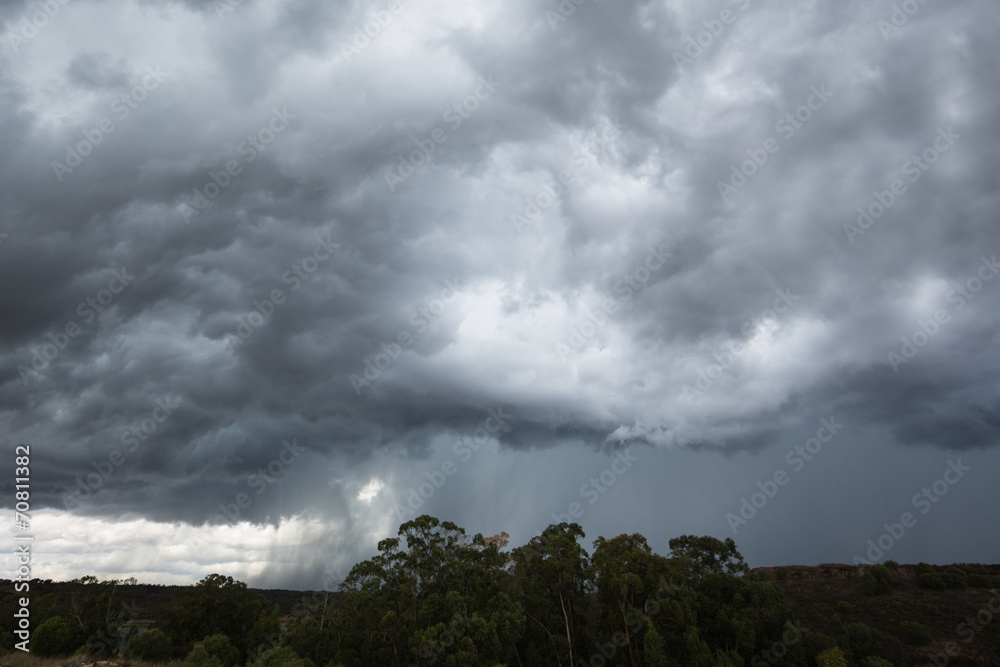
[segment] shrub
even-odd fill
[[[842,651],[837,647],[833,647],[818,655],[816,659],[817,667],[849,667]]]
[[[864,656],[872,653],[876,642],[882,636],[875,629],[863,623],[852,623],[846,627],[846,646],[843,647],[848,649],[853,656]]]
[[[830,616],[829,622],[827,627],[833,636],[838,637],[842,635],[846,632],[846,628],[839,614],[835,613]]]
[[[41,656],[53,656],[58,655],[66,650],[66,644],[70,634],[69,628],[63,619],[57,615],[45,621],[35,630],[31,636],[30,646],[31,650]]]
[[[855,606],[846,601],[838,601],[835,606],[836,612],[841,613],[845,613],[850,614],[856,612]]]
[[[987,574],[975,573],[968,575],[967,582],[970,587],[979,588],[992,588],[995,582],[995,578]]]
[[[893,581],[890,573],[887,568],[881,565],[874,565],[861,577],[861,591],[863,595],[883,595],[891,592]]]
[[[233,645],[228,636],[221,634],[217,634],[204,639],[194,646],[197,648],[200,644],[204,648],[208,655],[217,658],[222,667],[235,667],[240,661],[240,657],[239,650]]]
[[[870,656],[863,659],[860,663],[860,667],[894,667],[893,662],[884,658],[875,656]]]
[[[935,572],[932,567],[926,563],[920,562],[915,567],[915,573],[919,576],[925,574],[930,574]]]
[[[803,637],[801,644],[806,657],[812,662],[821,653],[836,646],[836,640],[831,636],[820,633],[810,632],[806,632]]]
[[[900,567],[899,563],[894,560],[887,560],[885,563],[885,567],[890,570],[895,571],[899,569]]]
[[[947,586],[943,578],[939,575],[935,573],[924,573],[918,575],[918,583],[921,588],[938,591],[947,589]]]
[[[274,648],[264,652],[253,667],[315,667],[314,663],[310,660],[301,658],[294,650],[289,647],[285,646],[284,647]]]
[[[777,580],[782,581],[786,581],[789,577],[789,567],[779,567],[776,571],[776,576]]]
[[[953,566],[950,567],[943,573],[942,578],[948,589],[959,590],[966,588],[967,581],[965,572],[960,568]]]
[[[170,639],[163,631],[156,629],[150,629],[134,636],[129,642],[124,653],[124,658],[152,662],[166,662],[170,656]]]
[[[910,621],[904,621],[899,624],[900,638],[907,644],[914,646],[922,646],[930,643],[932,639],[931,631],[925,626],[919,623]]]
[[[183,667],[223,667],[219,658],[209,653],[202,643],[197,643],[188,655],[183,663]]]
[[[935,615],[940,615],[940,609],[934,604],[927,604],[926,609],[927,613]]]
[[[980,564],[973,564],[965,567],[965,572],[970,575],[977,574],[988,575],[989,571],[984,565]]]

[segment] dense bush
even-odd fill
[[[195,645],[196,648],[201,645],[208,655],[217,658],[222,667],[235,667],[240,661],[240,654],[229,638],[229,637],[223,634],[216,634],[205,639]]]
[[[68,649],[66,645],[70,635],[70,629],[62,618],[54,615],[43,623],[31,635],[30,650],[41,656],[55,656],[63,653]]]
[[[820,654],[836,646],[836,641],[833,637],[821,633],[807,632],[803,637],[801,644],[806,657],[810,665],[815,663],[816,657]]]
[[[915,567],[915,573],[919,576],[925,574],[930,574],[935,572],[932,567],[926,563],[920,562]]]
[[[835,606],[836,612],[841,613],[851,614],[856,612],[856,608],[850,603],[846,601],[838,601]]]
[[[960,568],[953,566],[950,567],[943,573],[942,578],[948,589],[959,590],[966,588],[967,581],[965,572]]]
[[[203,644],[197,643],[185,660],[177,665],[177,667],[222,667],[222,664],[218,657],[210,654],[205,648]]]
[[[876,656],[869,656],[861,660],[860,667],[894,667],[894,663],[887,659]]]
[[[947,585],[941,575],[934,573],[924,573],[918,575],[918,583],[921,588],[940,591],[947,589]]]
[[[818,655],[816,661],[817,667],[848,667],[848,664],[842,651],[838,647],[834,647]]]
[[[151,629],[136,635],[130,640],[124,653],[124,658],[152,662],[166,662],[170,657],[171,651],[170,638],[162,631],[158,629]]]
[[[974,573],[968,575],[967,580],[968,586],[976,588],[992,588],[996,583],[996,578],[988,574]]]
[[[310,660],[301,658],[294,650],[289,647],[280,647],[271,649],[263,653],[259,660],[254,665],[254,667],[315,667],[314,663]]]
[[[925,626],[919,623],[911,621],[902,621],[899,625],[900,638],[907,644],[914,646],[921,646],[929,644],[932,639],[931,631]]]
[[[884,565],[888,569],[892,571],[897,571],[900,567],[898,562],[894,560],[887,560]]]
[[[789,572],[790,572],[788,567],[779,567],[776,571],[776,576],[777,580],[782,581],[786,581],[789,577]]]
[[[893,581],[890,573],[887,568],[881,565],[874,565],[861,577],[861,593],[864,595],[884,595],[890,593],[893,585]]]

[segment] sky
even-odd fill
[[[0,4],[0,431],[9,455],[0,483],[9,536],[32,535],[32,576],[60,580],[87,575],[186,585],[216,571],[260,587],[317,589],[343,576],[404,522],[426,513],[487,536],[506,531],[521,546],[551,523],[577,521],[587,540],[640,532],[660,554],[682,533],[733,538],[751,566],[869,562],[1000,562],[1000,535],[991,516],[1000,499],[1000,224],[1000,8],[995,1],[573,0],[392,1],[252,0],[17,0]],[[15,478],[30,467],[29,526],[14,525]]]

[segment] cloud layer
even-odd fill
[[[808,431],[833,414],[902,460],[927,447],[990,455],[998,440],[999,185],[1000,13],[990,0],[947,3],[695,2],[443,2],[189,2],[75,0],[64,4],[4,3],[0,91],[0,225],[0,431],[6,441],[32,444],[33,504],[99,522],[128,513],[149,525],[211,528],[223,507],[247,493],[240,516],[273,531],[285,520],[329,522],[344,561],[399,524],[391,508],[450,451],[456,439],[506,451],[536,469],[555,451],[571,457],[624,448],[758,453]],[[449,507],[477,503],[477,487],[493,474],[477,457],[448,479],[476,480]],[[579,480],[569,472],[555,482],[575,495]],[[153,542],[176,538],[142,524]],[[495,429],[489,410],[511,415]]]

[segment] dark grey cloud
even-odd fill
[[[98,523],[126,514],[157,525],[208,526],[239,493],[254,494],[239,518],[323,541],[347,566],[399,523],[392,508],[497,408],[512,413],[503,429],[480,433],[479,452],[426,505],[489,530],[508,512],[505,530],[525,535],[577,495],[584,469],[627,447],[689,469],[667,487],[648,478],[603,497],[584,522],[590,532],[617,533],[633,520],[640,531],[726,532],[722,507],[747,460],[763,461],[821,418],[837,415],[887,464],[922,474],[940,463],[919,458],[927,451],[994,457],[1000,435],[997,352],[1000,287],[992,259],[1000,252],[997,9],[986,0],[924,5],[891,29],[893,3],[678,2],[562,3],[497,2],[461,8],[442,3],[135,2],[123,6],[75,0],[47,14],[31,1],[4,4],[0,90],[0,207],[0,428],[8,441],[32,443],[34,503]],[[634,519],[629,503],[675,503],[713,493],[712,512]],[[760,561],[836,557],[790,547],[749,539]],[[291,439],[306,449],[256,495],[262,473]],[[823,524],[789,502],[772,520],[809,532]],[[852,475],[846,464],[814,467],[823,489]],[[304,586],[330,563],[304,562],[288,580]],[[860,532],[846,509],[834,520],[849,544]],[[890,500],[867,494],[871,515],[889,514]],[[284,555],[259,580],[280,583]],[[169,576],[201,571],[185,564]],[[966,544],[978,530],[967,520]]]

